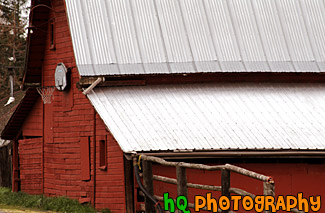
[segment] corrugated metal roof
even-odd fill
[[[82,76],[107,75],[173,73],[212,72],[244,72],[249,71],[262,72],[266,71],[281,72],[325,72],[325,4],[323,0],[161,0],[66,0],[67,10],[74,50],[79,71]]]
[[[91,102],[121,147],[124,152],[137,151],[179,150],[190,149],[200,150],[223,149],[325,149],[325,109],[325,85],[317,84],[310,85],[306,84],[195,84],[193,85],[172,85],[121,87],[98,87],[88,96]]]

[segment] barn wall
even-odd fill
[[[324,181],[325,175],[325,165],[322,160],[317,160],[318,163],[299,162],[289,163],[281,162],[283,163],[236,163],[235,165],[269,176],[273,177],[275,181],[275,195],[290,195],[297,196],[297,193],[302,192],[304,197],[307,198],[310,196],[318,196],[325,197],[325,190],[324,192],[325,185]],[[193,183],[221,186],[221,181],[220,172],[216,171],[204,171],[187,169],[187,178],[188,182]],[[263,195],[263,183],[260,181],[240,175],[235,173],[231,173],[231,187],[240,188],[257,195]],[[176,198],[177,194],[176,185],[167,184],[162,182],[154,181],[154,190],[156,195],[163,196],[163,193],[168,192],[170,193],[170,197]],[[176,172],[175,168],[158,165],[153,165],[153,174],[176,178]],[[200,195],[205,196],[208,191],[195,189],[189,189],[189,201],[194,203],[194,195]],[[222,195],[218,192],[213,192],[212,196],[216,198]]]
[[[50,49],[50,39],[49,32],[46,41],[46,46],[44,54],[44,59],[42,71],[42,86],[55,86],[54,77],[55,68],[59,62],[63,62],[68,69],[69,67],[68,88],[64,91],[54,90],[52,103],[43,105],[39,97],[38,101],[23,125],[22,138],[42,136],[44,127],[44,136],[36,139],[40,141],[38,149],[43,150],[43,154],[39,160],[42,162],[40,171],[45,171],[39,177],[44,179],[39,181],[41,190],[37,189],[31,193],[43,193],[48,196],[67,196],[74,199],[78,199],[82,203],[93,203],[95,198],[96,209],[108,208],[113,212],[125,212],[124,185],[123,153],[111,135],[105,128],[104,124],[84,94],[76,88],[76,84],[79,80],[79,76],[75,62],[65,9],[65,5],[63,0],[53,0],[52,5],[53,9],[50,14],[50,18],[55,19],[55,48]],[[107,165],[106,169],[99,169],[99,140],[103,139],[107,140]],[[24,143],[19,143],[19,153],[23,158],[21,162],[33,162],[32,156],[24,155]],[[81,147],[83,147],[83,154],[87,146],[81,146],[81,141],[86,143],[88,139],[89,145],[89,160],[85,159],[81,154]],[[22,191],[31,192],[24,183],[30,181],[28,177],[22,171]],[[90,163],[89,179],[84,177],[88,175],[82,167],[85,161]],[[96,158],[94,159],[94,141],[96,139]],[[94,160],[96,161],[96,165],[94,169]]]

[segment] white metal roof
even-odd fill
[[[266,71],[279,72],[325,72],[325,0],[66,0],[67,10],[75,56],[79,72],[83,76],[137,74],[210,72],[240,72],[251,71],[262,72]]]
[[[121,87],[97,87],[88,96],[100,116],[117,141],[124,152],[139,151],[179,150],[190,149],[200,150],[223,149],[314,149],[325,149],[325,85],[291,84],[196,84],[192,85],[172,85]]]

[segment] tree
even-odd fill
[[[27,16],[22,15],[27,11],[26,4],[28,0],[0,0],[0,99],[9,94],[9,83],[8,79],[9,75],[13,75],[15,83],[15,90],[19,90],[19,79],[22,75],[23,71],[25,58],[26,40],[26,33],[25,29],[27,24]]]

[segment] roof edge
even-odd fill
[[[201,151],[195,150],[197,151],[186,150],[188,151],[168,151],[146,152],[130,152],[124,154],[133,154],[135,153],[140,154],[144,154],[150,156],[154,156],[169,159],[180,159],[189,158],[194,159],[194,158],[198,159],[207,158],[279,158],[277,157],[286,158],[325,158],[325,150],[310,150],[306,149],[302,150],[282,149],[274,149],[252,150],[247,149],[243,150],[233,149],[231,150],[221,150]]]
[[[21,99],[7,123],[1,133],[0,131],[0,136],[2,139],[9,140],[14,140],[17,136],[19,133],[24,122],[26,117],[28,116],[28,112],[31,110],[35,103],[38,96],[36,89],[28,88],[25,93],[23,98]]]

